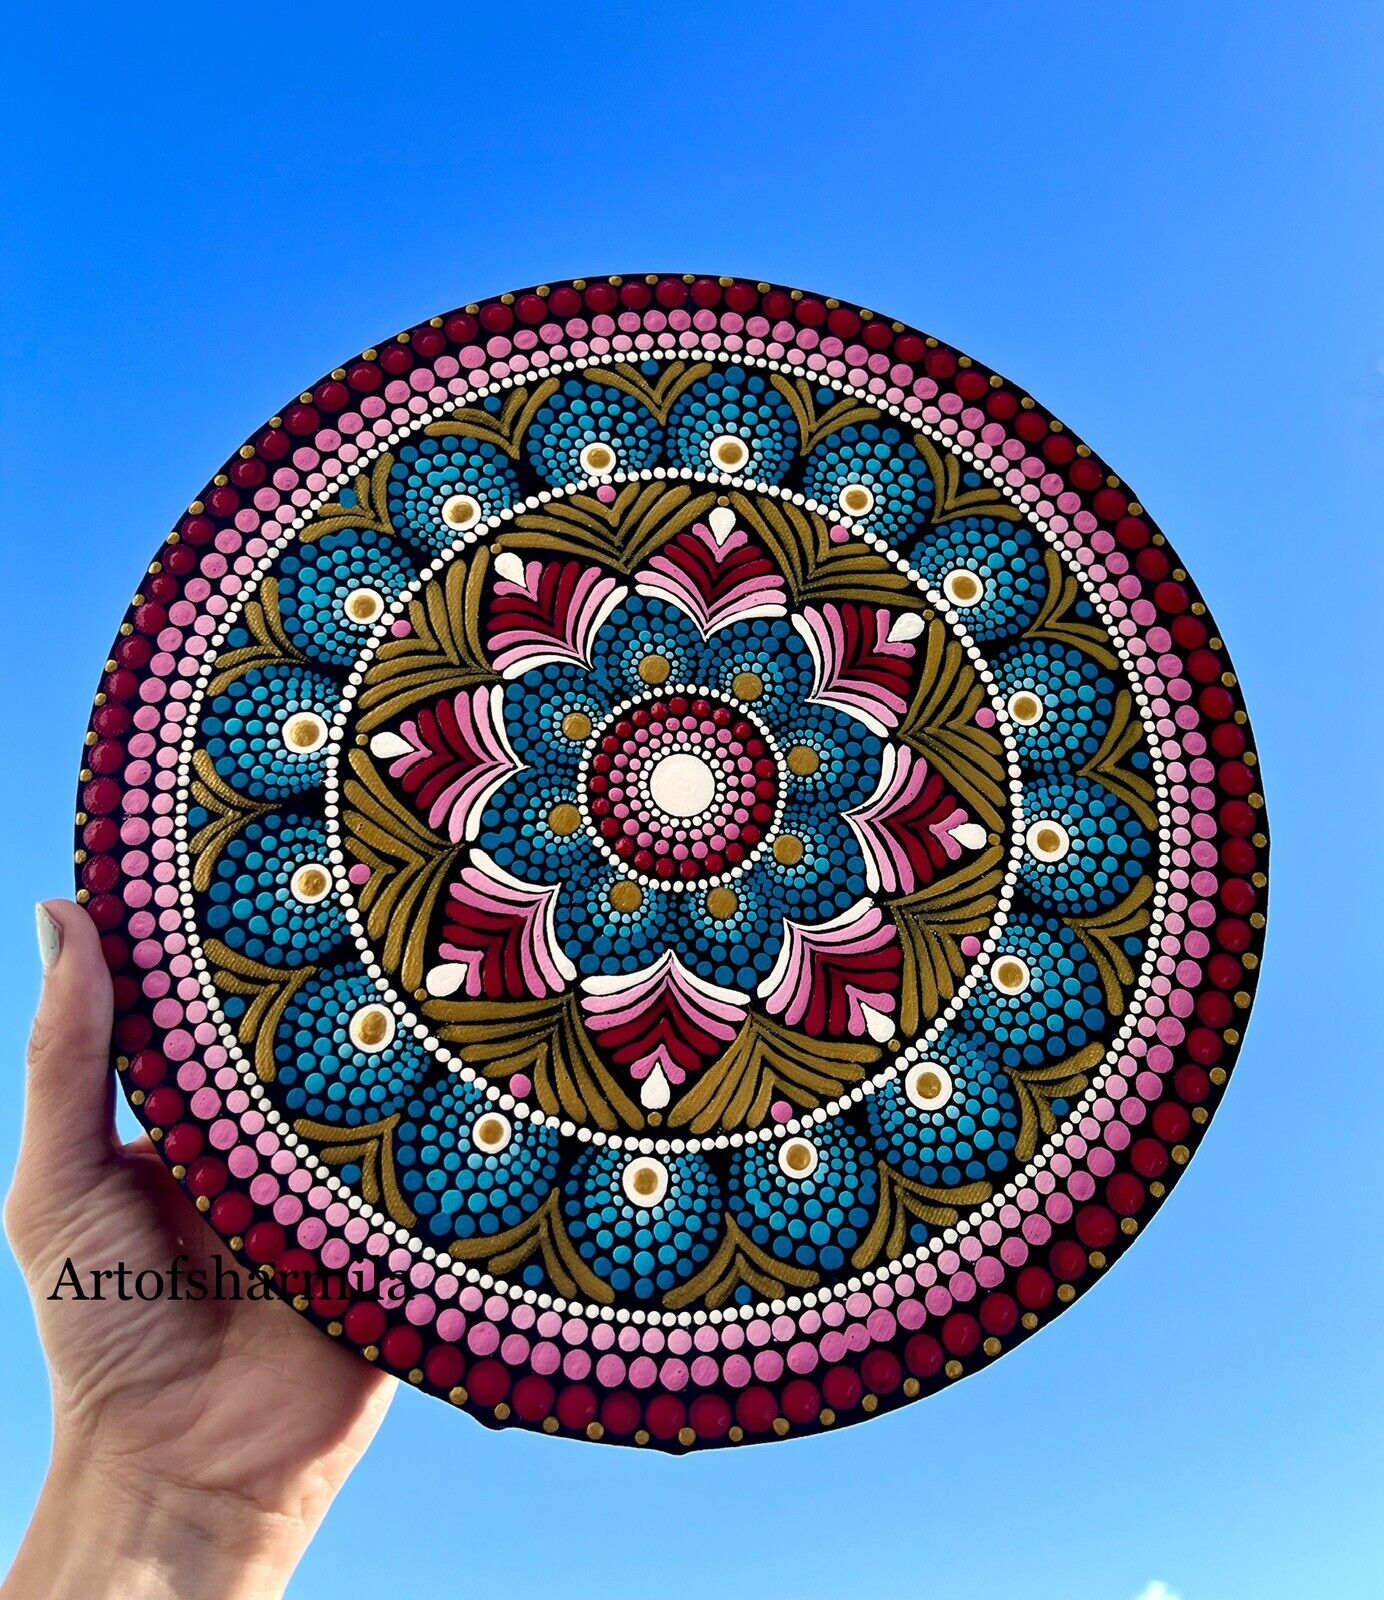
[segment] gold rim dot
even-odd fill
[[[805,745],[795,745],[788,751],[787,764],[790,772],[799,777],[808,777],[813,775],[820,769],[821,761],[816,751]]]
[[[745,672],[736,676],[732,684],[732,691],[735,697],[743,701],[754,701],[759,699],[764,691],[764,681],[757,673]]]
[[[581,816],[576,807],[570,804],[559,804],[549,813],[548,822],[551,831],[559,837],[565,837],[575,833],[581,824]]]
[[[561,730],[565,737],[573,741],[583,741],[589,737],[594,727],[589,716],[582,712],[571,712],[562,719]]]
[[[781,865],[792,866],[802,861],[805,851],[802,840],[795,835],[783,834],[775,842],[773,848],[774,859]]]
[[[671,674],[671,663],[661,654],[653,653],[643,658],[639,663],[638,674],[642,681],[652,686],[662,685]]]
[[[848,488],[842,493],[841,502],[844,510],[853,515],[859,515],[869,510],[872,503],[872,496],[868,490],[862,486],[857,485]]]
[[[706,910],[712,918],[723,921],[728,920],[735,915],[739,905],[738,896],[730,889],[722,887],[711,890],[706,899]]]
[[[325,870],[314,865],[299,870],[292,880],[291,887],[297,897],[312,900],[322,897],[330,886],[330,880]]]

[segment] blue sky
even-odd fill
[[[1380,738],[1374,728],[1384,430],[1381,13],[1363,4],[830,5],[367,6],[301,2],[290,7],[23,8],[7,25],[3,360],[4,687],[18,778],[0,797],[12,860],[0,909],[0,1041],[11,1088],[0,1099],[0,1168],[14,1156],[22,1043],[37,986],[31,903],[69,887],[71,793],[90,696],[115,623],[171,519],[231,449],[289,396],[368,342],[473,296],[569,275],[658,269],[740,273],[817,288],[906,318],[1025,383],[1126,476],[1200,580],[1237,660],[1260,743],[1274,832],[1273,907],[1265,978],[1235,1086],[1190,1173],[1137,1248],[1066,1317],[983,1375],[893,1418],[802,1444],[670,1460],[481,1430],[437,1404],[405,1394],[299,1574],[294,1600],[358,1594],[647,1597],[900,1595],[977,1600],[1350,1600],[1383,1592],[1379,1209],[1380,1049],[1370,990],[1378,954]],[[43,1470],[48,1419],[41,1360],[15,1268],[0,1261],[0,1327],[10,1376],[0,1468],[0,1559],[16,1543]]]

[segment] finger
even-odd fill
[[[114,1148],[114,1085],[110,1065],[110,1043],[113,1015],[112,985],[95,926],[82,908],[66,901],[48,901],[36,908],[40,953],[45,970],[43,990],[29,1048],[25,1121],[20,1168],[38,1169],[55,1181],[82,1188],[96,1167],[109,1158]]]

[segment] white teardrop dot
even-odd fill
[[[967,568],[957,568],[946,574],[942,582],[942,593],[949,603],[959,609],[968,609],[982,602],[985,597],[985,584],[978,574]]]
[[[393,1041],[396,1029],[394,1015],[384,1006],[377,1003],[369,1003],[355,1012],[350,1021],[348,1031],[351,1042],[359,1049],[371,1055],[387,1048]]]
[[[464,983],[468,968],[466,964],[452,962],[447,962],[433,966],[425,975],[424,986],[429,994],[437,998],[444,998],[454,993]]]
[[[615,449],[604,440],[588,442],[579,452],[578,463],[582,471],[589,476],[600,476],[612,472],[618,464],[618,459]]]
[[[371,739],[369,748],[372,755],[381,760],[391,760],[410,753],[413,747],[397,734],[391,731],[376,733]]]
[[[656,1064],[642,1083],[639,1096],[641,1105],[650,1110],[661,1110],[667,1106],[671,1097],[670,1085],[662,1067]]]
[[[472,1129],[472,1142],[479,1151],[486,1154],[495,1154],[503,1150],[511,1141],[514,1132],[509,1120],[498,1112],[488,1111],[478,1118]]]
[[[843,486],[837,495],[837,503],[840,510],[850,517],[862,517],[869,514],[875,506],[875,496],[869,486],[861,482],[852,482]]]
[[[1021,994],[1028,988],[1031,981],[1030,969],[1024,959],[1009,953],[999,953],[990,966],[990,979],[1000,993],[1011,996]]]
[[[779,1149],[777,1157],[779,1167],[786,1176],[793,1179],[805,1179],[813,1174],[819,1163],[818,1151],[811,1141],[800,1136],[784,1140]]]
[[[708,524],[718,543],[723,543],[735,529],[735,514],[730,508],[718,506],[712,509],[708,516]]]
[[[441,506],[442,518],[449,528],[459,532],[468,531],[480,522],[482,515],[482,506],[474,496],[464,493],[451,495]]]
[[[319,863],[311,862],[300,865],[292,874],[289,886],[291,895],[301,904],[312,905],[321,902],[331,892],[332,882],[329,870]]]
[[[867,1031],[872,1039],[879,1043],[885,1043],[893,1037],[896,1030],[893,1018],[862,1002],[860,1009]]]
[[[949,830],[951,836],[963,849],[976,850],[984,848],[989,837],[984,826],[974,822],[968,822]]]
[[[1007,702],[1007,710],[1011,719],[1020,726],[1032,726],[1041,720],[1044,713],[1044,705],[1042,700],[1034,691],[1027,689],[1020,689],[1011,694]]]
[[[323,717],[312,711],[299,711],[287,717],[281,727],[281,736],[286,747],[292,752],[299,754],[311,754],[323,747],[328,737],[328,727]]]
[[[522,584],[525,579],[525,570],[523,560],[513,551],[506,551],[495,558],[494,569],[498,576],[513,583]]]
[[[1070,849],[1070,838],[1066,830],[1060,823],[1050,819],[1041,819],[1032,823],[1026,831],[1025,840],[1027,848],[1036,859],[1046,864],[1062,860]]]
[[[384,612],[385,602],[379,591],[369,587],[359,587],[348,592],[342,600],[342,610],[347,620],[353,624],[364,627],[374,624]]]
[[[633,1205],[643,1208],[648,1208],[658,1205],[666,1196],[669,1185],[669,1175],[666,1166],[653,1157],[640,1157],[630,1162],[623,1171],[621,1178],[622,1189],[626,1197]]]
[[[740,473],[748,464],[750,457],[749,447],[744,440],[733,434],[723,434],[713,439],[708,448],[712,464],[717,470],[728,473]]]
[[[906,612],[897,617],[890,629],[888,636],[889,642],[904,642],[920,636],[924,630],[924,620],[915,612]]]
[[[905,1095],[912,1105],[922,1111],[933,1111],[946,1104],[952,1093],[952,1078],[944,1067],[932,1062],[923,1061],[914,1064],[905,1076],[904,1087]]]

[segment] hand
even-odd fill
[[[54,1437],[51,1472],[25,1545],[2,1592],[3,1600],[118,1594],[124,1597],[278,1595],[340,1486],[371,1440],[388,1406],[394,1382],[273,1300],[119,1300],[109,1279],[102,1299],[50,1298],[69,1260],[89,1293],[93,1268],[167,1271],[179,1253],[207,1272],[219,1244],[146,1137],[123,1148],[115,1136],[109,1051],[113,995],[95,927],[79,906],[54,901],[38,909],[40,940],[48,970],[30,1052],[24,1136],[4,1222],[33,1297],[53,1387]],[[222,1246],[223,1268],[247,1281]]]

